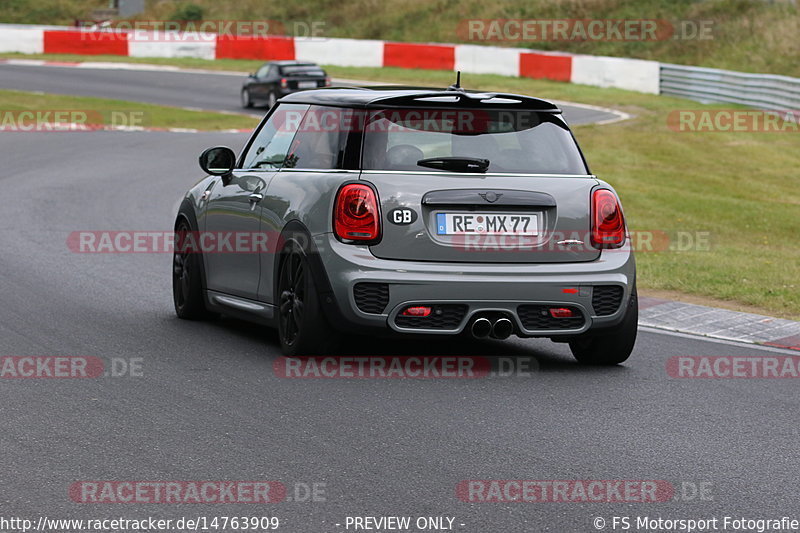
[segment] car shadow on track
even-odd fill
[[[399,338],[395,337],[378,337],[358,335],[342,335],[338,348],[329,355],[336,356],[379,357],[396,356],[453,356],[499,358],[533,358],[536,362],[537,370],[541,372],[563,371],[594,374],[607,373],[613,374],[628,371],[624,366],[608,367],[592,367],[578,364],[572,357],[567,344],[555,343],[547,339],[521,339],[514,337],[504,341],[492,339],[475,339],[467,336]],[[282,356],[277,331],[271,328],[224,316],[218,319],[206,323],[208,327],[218,330],[220,335],[229,335],[240,339],[263,344],[265,357],[271,362]]]

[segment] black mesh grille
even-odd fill
[[[433,305],[432,313],[427,317],[405,316],[399,313],[395,320],[395,324],[399,327],[403,328],[418,329],[431,329],[450,330],[457,329],[467,312],[467,306],[459,304],[442,304],[440,305]]]
[[[619,309],[623,295],[623,288],[619,286],[614,285],[612,286],[596,286],[593,288],[592,301],[592,305],[596,316],[605,316],[614,314]]]
[[[381,314],[386,307],[389,301],[389,288],[388,284],[372,283],[357,283],[354,287],[354,297],[357,307],[363,312],[373,314]]]
[[[530,330],[560,330],[579,329],[583,327],[584,323],[584,317],[579,309],[573,307],[565,306],[573,311],[574,316],[570,318],[555,318],[550,314],[549,310],[552,306],[526,304],[518,307],[518,315],[525,329]]]

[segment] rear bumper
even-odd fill
[[[622,320],[635,280],[635,264],[633,254],[627,246],[617,250],[605,250],[596,261],[582,263],[542,264],[507,264],[443,263],[378,259],[372,255],[368,247],[342,244],[329,233],[313,238],[339,315],[335,321],[357,329],[372,328],[392,330],[397,333],[455,335],[465,330],[478,315],[505,316],[513,321],[516,335],[551,337],[579,335],[590,330],[614,326]],[[414,305],[431,305],[446,310],[459,308],[457,315],[433,327],[426,327],[424,319],[418,320],[410,327],[407,320],[397,320],[404,309]],[[568,327],[560,327],[560,322],[530,320],[532,310],[545,314],[548,307],[569,307],[579,311],[583,321],[571,321]],[[388,287],[388,295],[368,312],[364,311],[363,299],[360,307],[354,292],[355,286],[362,283]],[[618,287],[621,295],[619,304],[613,313],[596,311],[593,299],[598,287]],[[520,306],[544,306],[539,308]]]

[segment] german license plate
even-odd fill
[[[438,213],[436,221],[438,235],[475,234],[508,235],[528,235],[533,236],[538,235],[538,218],[536,214],[512,214],[490,213]]]
[[[303,89],[316,88],[317,86],[317,82],[315,81],[299,81],[297,85],[299,89]]]

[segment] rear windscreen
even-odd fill
[[[310,66],[285,66],[281,68],[281,75],[286,76],[306,76],[325,77],[325,73],[321,68]]]
[[[486,159],[490,161],[488,172],[546,174],[587,174],[587,169],[576,143],[569,130],[560,119],[549,113],[521,110],[387,109],[370,111],[364,134],[363,168],[374,170],[403,170],[436,171],[416,164],[420,159],[440,157],[465,157]]]

